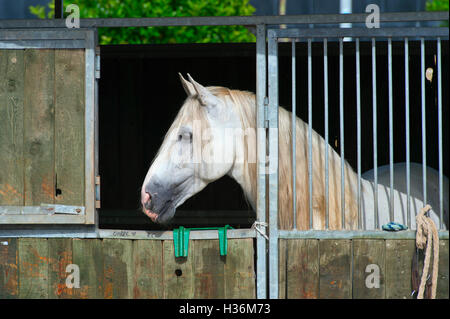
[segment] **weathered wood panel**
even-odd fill
[[[85,67],[84,50],[55,50],[55,133],[55,171],[56,188],[59,189],[54,201],[59,204],[74,205],[83,205],[84,201],[84,189],[85,177],[84,164],[85,160],[84,151],[84,119],[85,97]]]
[[[253,249],[253,239],[249,238],[245,239],[228,239],[228,245],[227,256],[224,257],[225,263],[224,267],[225,292],[225,298],[229,299],[234,298],[255,298],[256,294],[255,287],[256,276],[255,278],[254,259],[256,256]]]
[[[18,263],[17,244],[18,240],[14,238],[0,238],[0,299],[4,299],[17,298],[19,293],[18,286]]]
[[[351,240],[337,240],[328,239],[319,241],[319,278],[320,282],[319,291],[319,298],[351,298],[352,281],[351,280],[352,267],[351,252]]]
[[[73,263],[79,266],[80,276],[80,288],[75,290],[74,291],[74,297],[83,299],[100,298],[104,298],[103,289],[103,270],[104,263],[102,241],[99,239],[73,239]]]
[[[410,299],[412,290],[411,285],[411,264],[415,248],[415,240],[386,240],[386,298],[391,299]]]
[[[45,299],[49,297],[48,288],[48,241],[44,238],[20,238],[18,247],[19,263],[19,297],[27,299]]]
[[[164,278],[164,298],[171,299],[175,299],[194,298],[194,259],[192,254],[198,241],[190,241],[189,246],[189,257],[181,257],[175,258],[173,241],[163,241]]]
[[[140,299],[148,298],[157,299],[161,299],[164,297],[163,274],[163,242],[154,240],[149,241],[143,240],[135,240],[133,243],[133,261],[134,271],[133,294],[133,298]]]
[[[386,247],[385,240],[373,240],[353,239],[353,298],[358,299],[380,299],[385,298],[385,257]],[[366,281],[370,281],[367,284]]]
[[[280,291],[280,298],[299,299],[299,298],[304,299],[319,298],[319,241],[314,239],[292,239],[281,241],[285,242],[284,257],[284,277],[286,281],[284,285],[284,291]]]
[[[25,53],[24,127],[24,151],[25,173],[24,179],[25,197],[25,205],[30,206],[40,205],[42,203],[54,203],[55,186],[54,165],[54,81],[55,62],[54,60],[55,50],[39,50],[27,49]]]
[[[69,274],[67,271],[67,266],[73,264],[72,239],[70,238],[52,238],[48,240],[48,260],[49,264],[48,268],[49,290],[49,298],[56,299],[63,299],[72,298],[74,292],[74,288],[68,288],[66,284],[66,280]]]
[[[449,240],[440,240],[439,245],[439,261],[438,280],[437,287],[436,298],[441,299],[449,299]]]
[[[104,298],[115,298],[124,299],[133,297],[133,287],[134,277],[132,263],[133,259],[132,244],[132,240],[116,239],[104,239],[103,242],[104,266]]]
[[[197,240],[195,243],[195,248],[193,252],[194,266],[194,298],[206,299],[213,298],[225,298],[224,266],[225,256],[220,256],[219,240]]]
[[[24,50],[0,50],[0,155],[0,205],[20,206],[24,204],[23,183],[23,108],[24,86]]]

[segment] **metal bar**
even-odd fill
[[[312,171],[313,167],[312,162],[313,164],[312,158],[313,154],[312,153],[312,65],[311,42],[311,38],[307,38],[308,48],[308,56],[307,60],[308,64],[308,166],[309,204],[309,219],[310,229],[313,229],[313,184]]]
[[[258,160],[257,194],[256,209],[257,221],[262,222],[266,222],[266,151],[265,106],[264,102],[266,95],[266,29],[265,25],[258,25],[256,30],[256,58],[257,62],[256,69],[257,82],[256,86],[257,112],[257,154]],[[256,283],[257,289],[257,299],[263,299],[267,298],[266,261],[266,240],[259,232],[256,236],[257,279]]]
[[[81,40],[85,39],[85,33],[87,29],[72,29],[65,28],[61,29],[52,29],[36,30],[4,29],[0,30],[0,40],[39,40],[72,40],[76,39]]]
[[[325,228],[328,229],[329,227],[329,151],[329,142],[328,113],[328,63],[327,42],[327,38],[323,39],[324,51],[324,110],[324,124],[325,146],[325,207],[326,223]]]
[[[81,49],[85,48],[86,44],[85,45],[85,40],[24,40],[6,41],[0,40],[0,49],[20,49],[18,50],[27,49]]]
[[[296,166],[296,43],[294,38],[292,41],[292,125],[292,184],[293,206],[292,208],[293,212],[293,229],[297,229],[296,217],[297,213],[297,204],[296,175],[296,171],[297,173]]]
[[[55,19],[59,19],[63,18],[63,0],[54,0],[54,17]]]
[[[390,184],[389,207],[389,211],[390,221],[394,221],[394,168],[393,163],[394,159],[393,136],[393,103],[392,80],[392,38],[388,38],[388,83],[389,91],[388,95],[389,107],[389,158],[390,180]]]
[[[408,228],[411,228],[411,218],[410,214],[411,212],[410,195],[411,197],[410,188],[410,129],[409,122],[410,116],[409,93],[409,49],[408,38],[404,38],[404,47],[405,53],[404,51],[405,58],[404,56],[405,70],[405,112],[406,146],[406,177],[407,199],[407,224]]]
[[[376,67],[376,42],[375,38],[372,38],[372,88],[373,126],[373,154],[374,176],[374,213],[375,229],[379,229],[378,199],[378,167],[377,144],[377,91],[376,74],[377,76]]]
[[[416,239],[416,231],[412,230],[408,230],[399,232],[390,232],[378,230],[348,230],[344,231],[334,230],[311,230],[303,231],[279,230],[279,239]],[[449,232],[440,230],[438,233],[440,239],[449,239]]]
[[[131,230],[99,229],[99,237],[102,238],[130,239],[137,239],[160,240],[173,240],[173,231],[147,231]],[[189,238],[192,240],[218,239],[218,230],[191,230]],[[227,229],[227,238],[255,238],[257,233],[254,229]]]
[[[422,174],[423,182],[423,201],[424,207],[427,203],[427,199],[426,178],[427,173],[426,170],[426,164],[427,160],[426,155],[426,110],[425,87],[425,78],[426,80],[425,71],[425,47],[424,38],[421,38],[421,105],[422,127],[422,164],[423,170]]]
[[[442,123],[442,72],[441,67],[442,61],[441,44],[441,40],[439,37],[437,40],[437,67],[438,71],[437,75],[438,79],[438,144],[439,166],[439,197],[440,211],[439,209],[440,223],[439,228],[443,230],[443,217],[444,219],[443,211],[444,207],[443,198],[443,146]]]
[[[341,168],[341,217],[342,229],[345,229],[345,165],[344,142],[344,83],[343,72],[344,74],[343,63],[343,39],[339,37],[339,98],[340,136],[340,146]]]
[[[360,43],[359,38],[356,38],[356,85],[357,119],[357,194],[358,216],[358,227],[360,230],[363,226],[362,222],[361,199],[361,107],[360,84]]]
[[[298,28],[277,29],[277,38],[294,38],[315,37],[319,38],[334,37],[365,37],[369,38],[374,37],[434,37],[439,36],[448,38],[449,32],[448,28],[433,27],[413,28],[406,28],[399,27],[395,28],[318,28],[312,28],[314,29],[306,28],[302,29]]]
[[[84,28],[107,27],[141,27],[164,26],[185,26],[222,25],[254,25],[263,24],[267,25],[274,24],[328,24],[351,23],[365,23],[368,13],[360,13],[356,14],[326,14],[304,15],[262,16],[194,17],[175,17],[131,18],[96,18],[80,19],[80,26]],[[380,15],[380,22],[398,22],[421,21],[442,21],[450,19],[448,11],[440,12],[387,12]],[[5,19],[0,21],[0,29],[7,28],[65,28],[65,19]]]
[[[278,44],[277,40],[274,36],[274,32],[269,31],[268,36],[269,41],[268,46],[269,55],[268,59],[269,99],[269,164],[270,168],[269,181],[269,298],[274,299],[278,298]]]
[[[86,31],[85,67],[85,195],[86,217],[86,224],[95,224],[96,215],[95,202],[95,92],[95,71],[95,60],[96,34],[97,34],[95,29]]]
[[[41,225],[43,224],[35,225],[28,225],[24,224],[19,226],[17,225],[2,225],[0,232],[0,238],[20,238],[25,237],[48,238],[98,238],[95,226],[77,225]]]

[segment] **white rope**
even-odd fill
[[[268,236],[265,233],[265,229],[261,229],[260,227],[268,227],[268,223],[266,222],[255,221],[251,227],[251,228],[256,230],[259,233],[267,240],[269,240]]]

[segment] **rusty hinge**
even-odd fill
[[[98,51],[95,55],[95,77],[96,79],[100,79],[100,54],[99,50],[95,50]]]
[[[269,128],[268,110],[269,102],[269,101],[268,97],[264,97],[263,103],[264,105],[264,128]]]
[[[100,187],[101,181],[100,176],[96,176],[95,179],[95,208],[99,208],[101,207],[100,196]]]

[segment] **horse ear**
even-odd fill
[[[196,94],[194,87],[189,81],[185,80],[181,73],[178,73],[182,84],[185,91],[188,96],[192,96]]]
[[[192,84],[197,94],[199,100],[202,105],[207,106],[213,106],[217,105],[218,101],[218,98],[212,94],[209,90],[198,83],[191,77],[189,73],[187,74],[189,80]]]

